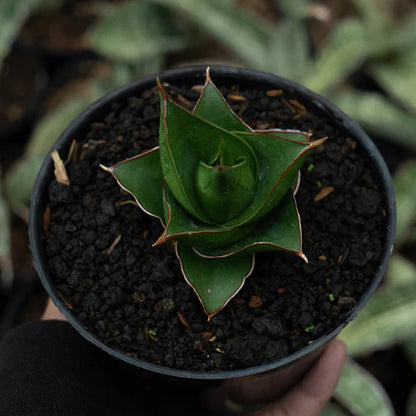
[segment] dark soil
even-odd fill
[[[246,368],[281,358],[303,347],[339,325],[364,292],[376,271],[383,248],[385,222],[383,200],[359,147],[351,138],[345,137],[327,121],[309,114],[287,93],[279,97],[268,97],[264,91],[239,91],[248,100],[241,102],[230,102],[234,109],[253,127],[262,128],[272,127],[295,128],[314,132],[314,138],[329,137],[328,141],[309,156],[302,170],[301,186],[297,195],[304,236],[303,249],[309,260],[309,265],[294,255],[282,252],[271,252],[257,255],[255,269],[236,298],[221,312],[208,322],[198,300],[183,278],[175,255],[170,247],[151,247],[163,229],[159,221],[143,213],[139,208],[127,203],[131,198],[119,188],[112,176],[98,167],[100,163],[108,166],[157,145],[159,117],[159,97],[154,89],[138,97],[130,97],[127,102],[114,104],[110,113],[99,122],[93,123],[85,137],[76,137],[80,145],[80,160],[67,165],[71,187],[52,181],[49,190],[51,214],[45,246],[48,265],[56,287],[77,318],[105,343],[134,357],[162,365],[181,369],[210,371]],[[335,191],[317,203],[313,198],[326,186],[334,187]],[[181,95],[194,102],[197,94],[181,90]],[[119,236],[120,240],[110,254],[108,250]],[[224,88],[225,95],[231,91]]]

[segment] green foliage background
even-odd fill
[[[172,63],[192,63],[192,56],[197,56],[198,62],[221,62],[263,70],[294,80],[327,97],[363,126],[371,136],[404,150],[407,155],[394,174],[398,213],[397,241],[388,272],[380,288],[357,318],[342,332],[341,337],[347,344],[350,356],[335,395],[335,399],[322,414],[335,415],[376,416],[395,414],[390,400],[379,381],[354,360],[399,344],[406,353],[410,364],[416,371],[416,256],[409,250],[415,245],[416,211],[416,6],[400,20],[389,11],[390,2],[386,0],[348,0],[350,14],[333,20],[330,3],[301,0],[271,0],[267,2],[276,12],[277,19],[266,19],[240,5],[248,2],[226,0],[141,0],[143,1],[87,2],[97,16],[88,33],[88,50],[97,52],[110,69],[106,77],[88,79],[88,93],[71,97],[38,120],[21,158],[0,178],[0,251],[1,281],[4,288],[10,287],[13,276],[10,236],[12,218],[17,215],[27,221],[28,203],[33,182],[44,156],[66,125],[90,103],[108,91],[142,75],[160,70]],[[64,0],[0,0],[0,66],[25,22],[31,17],[63,6]],[[311,46],[312,30],[318,23],[329,28],[324,40]],[[416,384],[409,397],[407,416],[416,415]],[[215,45],[213,54],[204,56],[201,52],[206,45]],[[356,76],[366,80],[370,88],[361,88]]]

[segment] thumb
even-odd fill
[[[328,345],[322,355],[300,383],[296,386],[280,400],[266,407],[255,413],[250,416],[317,416],[325,406],[332,395],[340,378],[346,354],[346,348],[344,343],[338,340],[334,340]]]

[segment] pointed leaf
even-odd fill
[[[292,141],[300,142],[302,143],[309,142],[312,133],[309,133],[297,130],[270,129],[268,130],[254,130],[254,133],[262,134],[266,134],[271,136],[278,137],[285,140]]]
[[[256,157],[252,150],[243,139],[205,121],[174,103],[167,97],[162,88],[162,105],[159,138],[161,161],[163,173],[170,190],[181,205],[196,218],[209,223],[213,222],[204,212],[197,199],[195,191],[195,173],[201,161],[210,165],[210,160],[217,155],[221,141],[228,152],[238,158],[245,158],[252,171],[257,172],[257,164]]]
[[[347,360],[344,366],[342,374],[335,392],[334,397],[338,403],[342,404],[350,413],[356,416],[396,416],[390,399],[380,382],[366,370],[352,360]]]
[[[263,133],[236,133],[240,137],[244,139],[255,152],[259,166],[257,187],[254,194],[252,203],[247,207],[241,215],[223,224],[228,227],[233,226],[238,226],[249,221],[255,221],[267,214],[275,207],[293,184],[296,179],[297,173],[304,162],[308,152],[322,143],[324,139],[309,143],[284,140],[279,140],[274,136]]]
[[[132,194],[141,208],[149,214],[159,218],[163,221],[164,217],[163,186],[163,175],[160,163],[159,147],[119,163],[110,168],[111,171],[121,187]]]
[[[282,250],[290,251],[302,256],[302,236],[298,211],[296,206],[296,202],[291,191],[289,191],[273,211],[259,221],[251,232],[239,240],[226,246],[215,249],[205,249],[195,246],[197,251],[203,255],[209,257],[225,257],[239,252],[250,253],[262,251],[277,250]]]
[[[92,30],[90,34],[90,40],[91,48],[112,59],[135,61],[147,59],[171,51],[179,50],[185,46],[185,38],[175,19],[172,19],[168,11],[160,6],[147,1],[141,2],[128,2],[114,9],[112,13],[100,20]]]
[[[199,99],[193,111],[196,115],[219,127],[223,128],[229,131],[250,131],[249,127],[234,113],[229,105],[225,100],[222,94],[214,84],[209,76],[209,72],[207,70],[207,79]]]
[[[184,276],[189,285],[193,288],[202,304],[209,318],[219,312],[228,302],[242,287],[246,278],[251,274],[254,264],[254,255],[249,254],[240,256],[235,256],[224,258],[207,259],[199,256],[190,248],[179,245],[177,247],[177,253]]]
[[[254,225],[232,228],[227,228],[221,227],[211,224],[200,222],[187,213],[176,200],[166,184],[164,188],[165,194],[165,213],[166,227],[163,233],[154,245],[159,245],[170,239],[173,239],[180,242],[182,246],[215,247],[225,245],[242,238],[253,229]]]
[[[210,219],[219,224],[223,223],[235,217],[243,211],[249,204],[252,200],[257,181],[256,172],[251,169],[244,157],[227,166],[211,166],[201,161],[195,173],[195,188],[197,199],[204,211]]]

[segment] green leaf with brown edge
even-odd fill
[[[297,130],[274,129],[270,129],[268,130],[255,130],[252,132],[259,134],[268,134],[266,135],[277,137],[284,140],[300,142],[309,142],[312,134]]]
[[[159,149],[148,152],[109,168],[119,179],[119,184],[133,193],[143,209],[149,212],[157,212],[159,217],[164,219],[165,229],[154,245],[158,245],[172,239],[176,242],[177,252],[186,278],[198,294],[206,312],[210,316],[222,309],[241,287],[244,280],[251,272],[254,261],[254,252],[273,249],[284,250],[295,253],[306,260],[302,250],[302,239],[299,216],[291,190],[299,184],[299,170],[309,151],[322,144],[326,138],[311,142],[309,133],[293,130],[254,131],[235,115],[220,92],[211,81],[207,70],[206,82],[193,112],[182,107],[172,100],[159,80],[157,82],[161,98],[161,108],[159,134]],[[199,255],[202,251],[218,249],[215,253]],[[149,179],[138,185],[136,180],[141,177]],[[155,169],[159,162],[159,168],[150,174],[145,171]],[[151,195],[152,191],[160,192],[157,196]],[[207,296],[212,293],[213,284],[215,296]],[[127,175],[124,179],[118,170]],[[163,205],[160,199],[162,187]]]
[[[250,128],[235,114],[218,89],[213,83],[210,77],[209,67],[206,72],[206,81],[204,85],[203,90],[197,102],[193,111],[194,114],[202,118],[219,127],[224,128],[230,131],[250,131]]]
[[[245,132],[227,132],[221,128],[201,119],[194,114],[182,108],[168,98],[162,87],[161,94],[163,98],[161,119],[160,140],[161,163],[165,178],[173,194],[178,201],[187,211],[200,220],[206,222],[213,222],[204,212],[194,192],[194,175],[201,161],[218,153],[220,142],[224,141],[224,147],[230,148],[229,152],[240,158],[245,156],[254,171],[254,163],[260,158],[257,186],[253,195],[253,199],[249,206],[239,215],[223,224],[225,226],[239,226],[249,221],[254,221],[270,212],[293,183],[295,177],[306,156],[306,152],[321,144],[323,140],[308,143],[286,140],[265,133]]]
[[[133,195],[137,203],[146,213],[159,218],[163,221],[164,217],[163,186],[163,175],[160,163],[159,147],[136,156],[116,164],[110,168],[104,168],[111,172],[118,182],[121,187]]]
[[[215,247],[226,245],[243,237],[252,230],[255,225],[251,225],[242,227],[226,228],[201,222],[197,220],[187,213],[176,200],[165,184],[164,189],[165,202],[164,206],[165,212],[165,219],[166,227],[161,235],[154,245],[159,245],[169,240],[173,239],[180,242],[182,246]]]
[[[256,172],[251,169],[245,157],[242,157],[229,164],[221,161],[219,165],[213,164],[209,165],[201,161],[195,173],[195,190],[198,201],[206,214],[216,223],[220,224],[235,217],[239,214],[249,205],[252,200],[257,181]],[[217,157],[221,160],[222,156],[220,153]]]
[[[159,139],[161,163],[164,177],[171,191],[180,204],[191,214],[202,222],[213,223],[200,205],[194,189],[194,175],[201,161],[210,164],[211,159],[217,155],[221,142],[225,150],[236,158],[245,157],[252,172],[257,172],[257,163],[255,154],[243,139],[230,133],[225,130],[206,121],[179,106],[168,98],[165,91],[161,88],[162,102],[160,132]]]
[[[238,116],[234,112],[219,90],[212,81],[208,67],[206,74],[206,81],[200,96],[193,111],[194,114],[210,122],[210,123],[234,132],[252,132],[261,134],[265,133],[287,140],[302,142],[308,142],[312,134],[297,130],[281,129],[253,130]]]
[[[225,227],[239,226],[249,221],[256,221],[267,214],[278,204],[281,199],[293,184],[296,179],[297,173],[304,162],[309,151],[322,144],[327,139],[321,139],[309,143],[286,140],[282,140],[275,136],[264,133],[254,133],[238,133],[238,136],[244,139],[255,152],[258,162],[259,169],[258,176],[258,184],[254,194],[252,203],[247,207],[241,215],[225,223]]]
[[[234,132],[237,136],[239,132],[252,132],[258,134],[266,134],[285,140],[301,142],[308,142],[312,134],[296,130],[271,129],[269,130],[257,130],[253,131],[248,125],[235,114],[224,98],[219,90],[211,80],[208,67],[206,74],[206,81],[200,97],[193,111],[197,115],[208,120],[211,123],[224,128],[230,129],[230,127],[234,128]],[[223,209],[231,205],[224,200],[222,204]],[[212,197],[210,197],[213,205]]]
[[[191,249],[178,243],[177,250],[177,255],[180,261],[183,274],[187,282],[193,289],[196,293],[209,319],[221,310],[235,295],[242,287],[246,278],[251,274],[254,266],[254,255],[251,254],[224,258],[204,258],[198,255]]]
[[[240,252],[251,253],[263,251],[278,250],[283,250],[295,253],[306,260],[306,258],[302,251],[302,235],[298,211],[293,193],[289,191],[278,205],[269,214],[258,221],[250,233],[238,240],[228,245],[213,249],[205,249],[195,246],[196,251],[200,254],[207,257],[226,257]]]
[[[212,81],[208,67],[206,74],[206,81],[200,96],[193,110],[194,114],[210,122],[210,123],[234,132],[244,132],[265,133],[288,140],[302,142],[308,142],[312,134],[298,130],[282,129],[252,130],[240,117],[236,115],[228,103],[224,98],[222,94]]]

